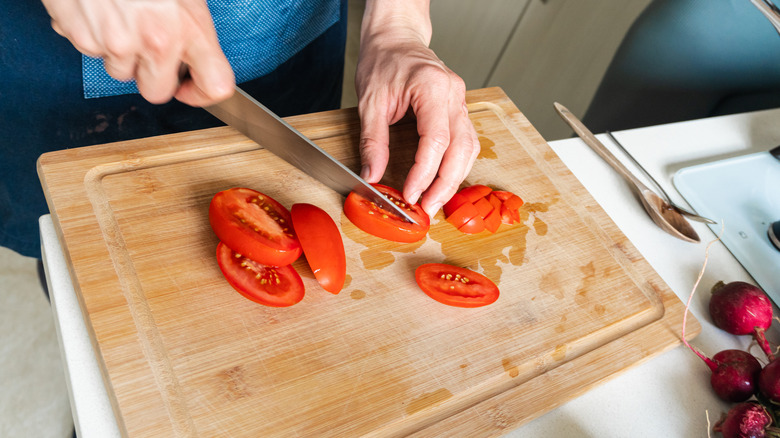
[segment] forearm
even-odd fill
[[[430,17],[430,0],[367,0],[361,28],[361,49],[365,44],[376,43],[378,39],[384,41],[388,40],[396,42],[404,40],[414,40],[414,42],[421,42],[427,47],[430,43],[432,32],[432,27]]]

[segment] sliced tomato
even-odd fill
[[[441,263],[430,263],[419,266],[415,272],[415,278],[418,285],[426,294],[435,300],[448,305],[468,308],[485,306],[496,301],[499,296],[499,289],[490,279],[476,272],[463,268]]]
[[[212,228],[219,240],[232,249],[252,260],[265,265],[278,266],[289,265],[301,255],[300,244],[292,226],[289,211],[271,197],[251,189],[243,188],[233,188],[217,193],[212,199],[209,209],[209,220]]]
[[[326,290],[337,295],[343,287],[346,276],[346,260],[344,247],[340,232],[336,224],[327,212],[312,204],[300,203],[292,205],[291,210],[292,223],[307,261],[320,285]]]
[[[502,219],[502,223],[510,225],[516,222],[510,210],[504,205],[502,205],[500,209],[500,214]]]
[[[500,213],[500,209],[493,209],[484,219],[484,226],[490,233],[495,233],[501,225],[502,221]]]
[[[479,215],[477,215],[460,227],[459,226],[458,230],[466,234],[477,234],[485,230],[484,219]]]
[[[217,259],[219,267],[230,285],[242,295],[248,299],[261,304],[274,307],[288,307],[301,301],[304,295],[304,286],[301,278],[292,266],[288,265],[280,267],[270,266],[258,263],[232,250],[221,241],[217,247]]]
[[[387,240],[405,243],[417,242],[425,237],[430,227],[430,219],[419,204],[410,205],[404,201],[401,193],[395,189],[381,184],[371,184],[382,194],[405,210],[417,223],[415,224],[406,222],[403,218],[381,208],[373,202],[354,192],[350,193],[345,201],[344,210],[345,215],[355,226],[368,233]]]
[[[470,220],[479,215],[479,211],[472,203],[466,202],[448,216],[447,216],[446,220],[450,223],[457,228],[459,228],[466,224]]]
[[[448,217],[463,204],[469,202],[467,198],[458,193],[453,195],[453,197],[441,208],[446,217]]]
[[[469,202],[473,203],[477,201],[477,200],[486,196],[493,191],[491,188],[485,185],[477,184],[461,189],[458,193],[466,198]]]
[[[480,198],[472,204],[479,210],[479,215],[483,218],[487,216],[494,208],[486,198]]]
[[[506,205],[508,209],[515,211],[517,211],[524,203],[524,201],[518,196],[514,194],[511,194],[511,195],[508,199],[504,201],[504,205]]]
[[[497,198],[503,202],[507,201],[513,194],[513,192],[496,190],[492,192]]]
[[[500,208],[503,203],[494,193],[490,193],[486,198],[494,209],[500,209]]]

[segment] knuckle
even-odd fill
[[[442,154],[448,149],[450,141],[449,133],[443,131],[439,131],[428,135],[426,139],[427,141],[427,146],[429,147],[438,154]]]

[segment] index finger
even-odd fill
[[[192,106],[207,106],[230,97],[234,91],[235,82],[232,70],[215,37],[207,39],[201,38],[195,43],[186,48],[182,57],[182,62],[189,66],[189,77],[183,81],[175,96],[177,100]]]

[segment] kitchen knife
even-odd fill
[[[373,202],[383,209],[391,212],[411,223],[416,223],[406,212],[357,175],[310,140],[241,89],[236,87],[234,94],[226,100],[214,105],[205,107],[211,114],[256,142],[263,147],[345,197],[353,191]]]

